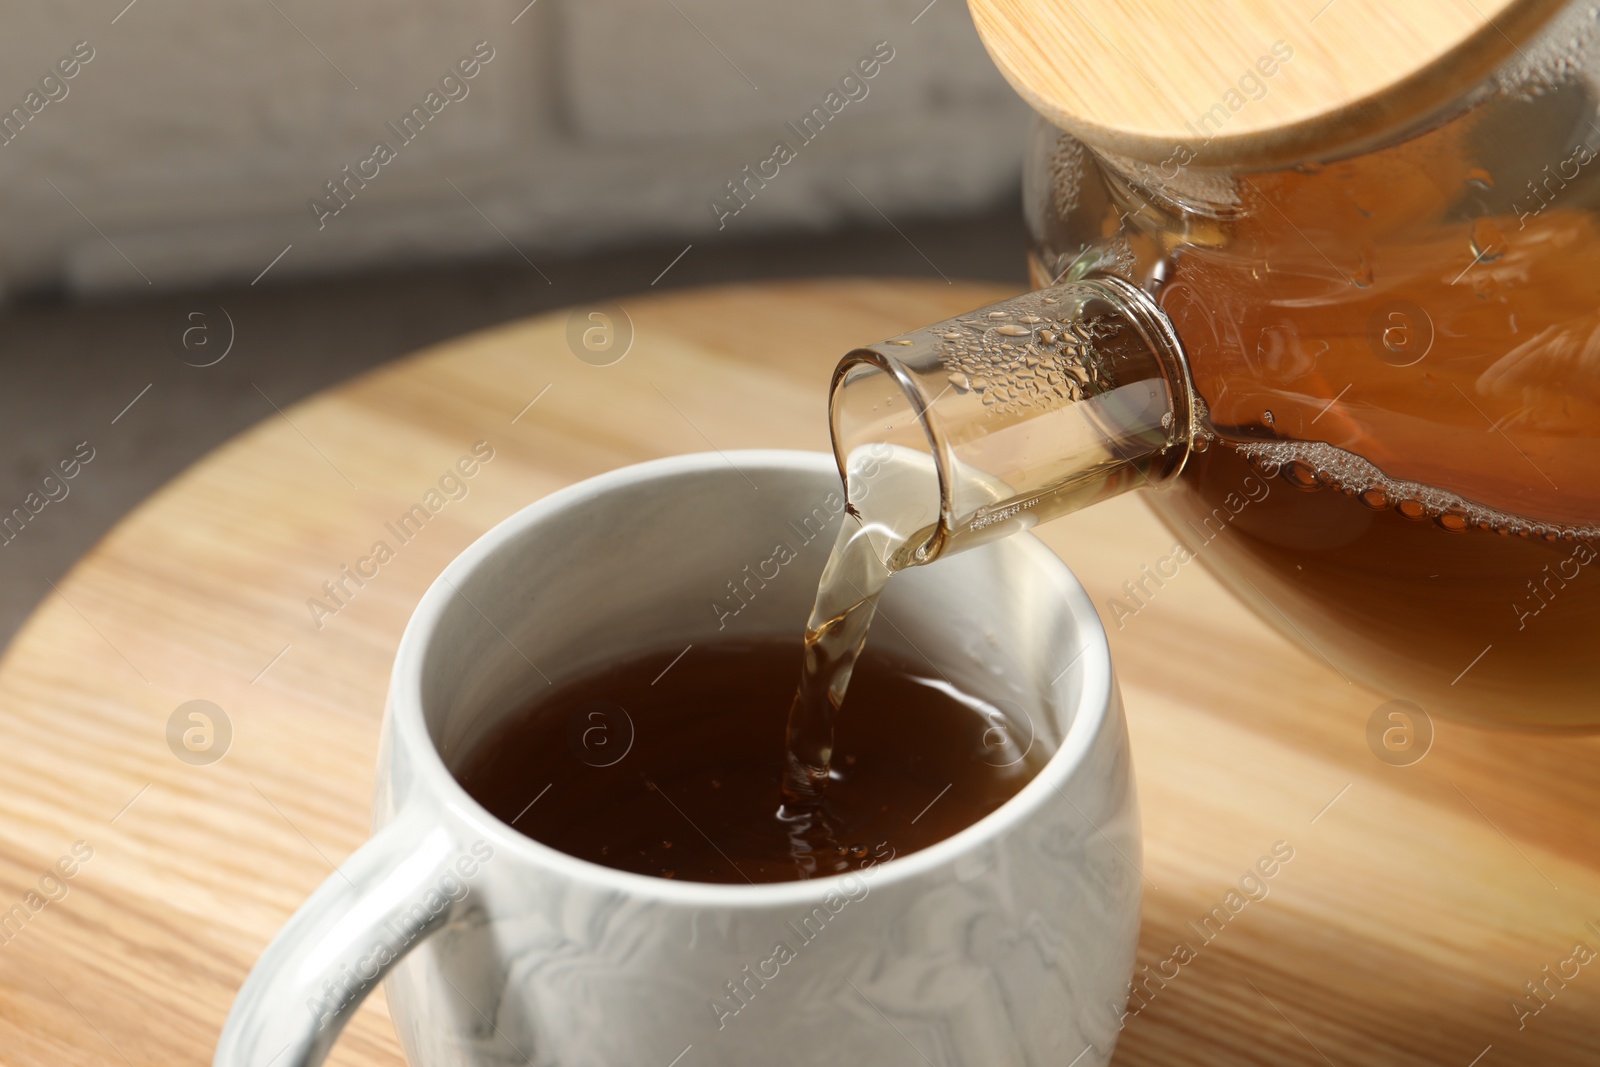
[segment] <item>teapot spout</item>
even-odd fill
[[[1168,483],[1181,472],[1196,438],[1198,403],[1180,342],[1163,312],[1144,292],[1120,278],[1103,275],[1042,289],[847,354],[834,373],[830,401],[831,436],[852,511],[899,542],[895,566],[917,564],[1027,528],[1138,486]]]

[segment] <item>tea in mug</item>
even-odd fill
[[[633,873],[698,882],[761,883],[840,874],[928,847],[985,817],[1018,792],[1048,758],[1042,744],[1034,744],[1025,715],[952,685],[930,664],[868,648],[859,658],[836,725],[825,786],[813,804],[798,810],[783,796],[787,722],[802,654],[799,642],[773,639],[703,644],[635,657],[564,683],[507,718],[468,753],[457,770],[460,783],[491,813],[534,839],[585,860]]]

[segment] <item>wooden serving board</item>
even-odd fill
[[[0,1057],[9,1066],[206,1064],[223,1018],[251,963],[294,908],[364,839],[389,661],[413,604],[449,559],[500,519],[549,491],[623,464],[678,452],[765,446],[826,449],[825,386],[843,351],[1008,296],[988,286],[838,280],[719,288],[621,300],[634,328],[631,350],[614,366],[594,366],[573,356],[565,312],[493,329],[425,352],[274,415],[192,468],[123,521],[38,610],[0,664]],[[1383,697],[1349,685],[1234,603],[1200,567],[1189,567],[1111,638],[1130,716],[1146,837],[1142,960],[1154,975],[1144,1009],[1125,1020],[1118,1065],[1592,1065],[1600,1061],[1600,963],[1570,964],[1576,942],[1600,948],[1600,741],[1493,734],[1440,723],[1431,752],[1413,767],[1387,766],[1367,747],[1367,721]],[[1139,500],[1128,496],[1044,531],[1101,605],[1173,542]],[[335,613],[314,613],[306,604],[359,559],[480,440],[495,456]],[[184,718],[169,745],[169,719],[189,700],[213,701],[232,727],[225,755],[208,765],[182,761]],[[363,1008],[331,1062],[397,1065],[399,1051],[380,995]],[[1246,905],[1228,895],[1273,847],[1293,853]],[[1576,971],[1536,1015],[1513,1011],[1545,969]],[[219,751],[221,730],[189,737],[202,757]]]

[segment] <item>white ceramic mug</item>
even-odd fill
[[[869,641],[931,662],[956,685],[999,702],[1011,729],[1054,751],[1037,777],[995,812],[936,845],[852,875],[764,885],[689,884],[604,868],[544,846],[486,812],[451,773],[487,728],[542,689],[627,656],[735,636],[799,636],[842,509],[838,468],[827,454],[756,451],[676,457],[618,470],[555,493],[502,522],[451,563],[422,599],[401,640],[392,677],[375,801],[375,835],[317,890],[273,940],[243,986],[217,1045],[218,1067],[298,1067],[322,1063],[343,1025],[381,977],[408,1062],[417,1067],[500,1064],[542,1067],[748,1067],[777,1064],[823,1067],[1097,1067],[1110,1059],[1133,965],[1140,902],[1138,823],[1125,726],[1104,632],[1086,594],[1064,565],[1032,536],[1016,536],[894,577]],[[729,586],[771,558],[781,542],[797,556],[729,601]]]

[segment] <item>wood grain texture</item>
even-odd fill
[[[275,415],[205,459],[125,519],[37,611],[0,666],[0,911],[22,901],[78,840],[94,848],[66,889],[0,943],[0,1060],[12,1066],[203,1064],[249,965],[292,911],[365,837],[389,659],[413,604],[447,561],[502,517],[555,488],[628,462],[711,447],[826,447],[825,387],[840,352],[1010,295],[988,287],[911,282],[831,281],[732,287],[623,300],[637,331],[631,352],[614,367],[587,366],[567,349],[565,313],[513,324],[430,350]],[[1583,941],[1599,950],[1600,858],[1600,745],[1593,739],[1489,734],[1441,723],[1432,752],[1414,767],[1388,767],[1366,747],[1366,722],[1382,698],[1349,685],[1230,600],[1201,567],[1189,566],[1110,638],[1128,703],[1147,842],[1142,961],[1156,971],[1185,937],[1197,950],[1127,1023],[1115,1062],[1126,1065],[1469,1064],[1492,1044],[1480,1067],[1591,1065],[1600,1060],[1600,961],[1582,968],[1522,1030],[1510,1004]],[[1173,541],[1135,496],[1060,521],[1044,532],[1102,605]],[[305,605],[479,439],[493,443],[496,458],[319,631]],[[235,732],[225,757],[208,767],[181,763],[165,741],[169,715],[192,698],[224,708]],[[381,996],[361,1010],[331,1062],[395,1066],[400,1058]],[[1295,855],[1209,944],[1191,931],[1279,840]]]
[[[994,61],[1021,96],[1052,122],[1098,148],[1155,163],[1173,159],[1181,146],[1201,163],[1249,167],[1287,164],[1320,154],[1347,152],[1375,137],[1418,121],[1463,95],[1510,58],[1564,5],[1560,0],[1241,0],[968,0],[976,26]]]

